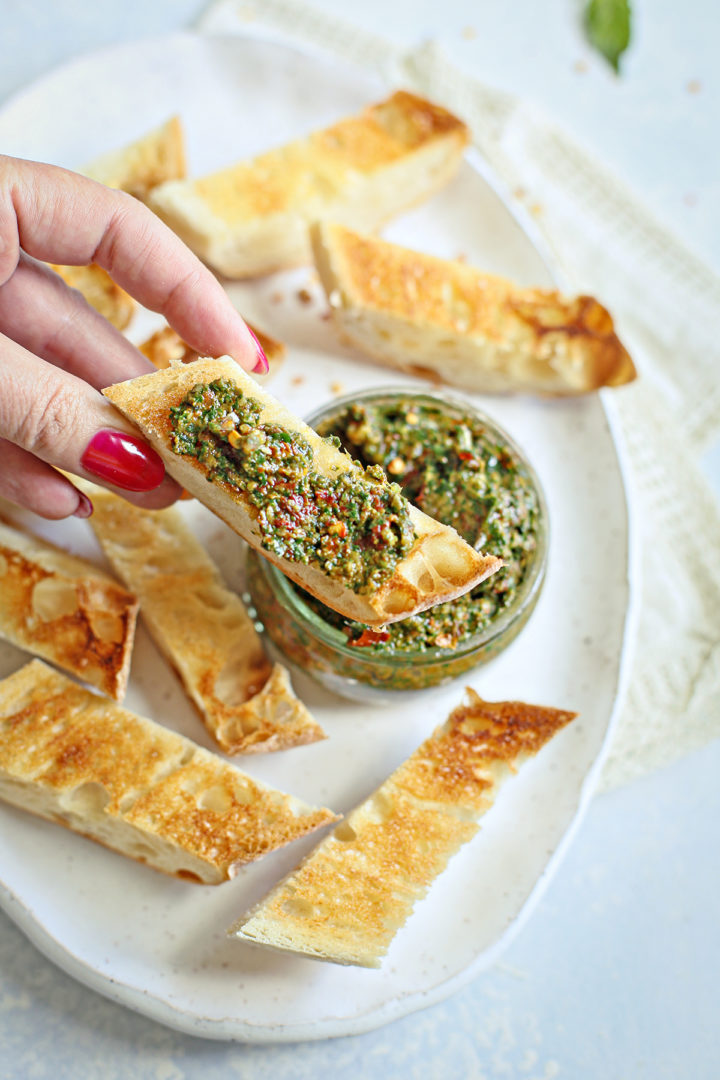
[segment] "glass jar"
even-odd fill
[[[494,443],[498,443],[535,496],[535,546],[512,600],[498,611],[483,630],[459,641],[455,647],[410,648],[384,653],[379,645],[367,647],[351,644],[347,633],[321,616],[281,571],[253,550],[248,555],[247,574],[252,616],[256,618],[282,657],[335,693],[354,700],[385,702],[401,695],[444,684],[493,659],[517,636],[528,620],[538,600],[544,580],[548,546],[548,526],[546,501],[534,470],[516,443],[489,417],[459,397],[394,387],[369,390],[330,402],[306,420],[314,429],[332,419],[350,405],[386,405],[400,402],[439,409],[453,419],[469,418],[480,423]]]

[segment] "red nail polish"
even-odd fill
[[[256,335],[250,327],[246,327],[255,344],[258,359],[253,371],[254,373],[265,374],[269,372],[269,363],[265,353]]]
[[[84,493],[78,492],[78,505],[72,516],[75,516],[82,519],[88,519],[93,513],[94,508],[92,502]]]
[[[101,430],[92,438],[80,460],[83,468],[94,475],[118,487],[132,491],[148,491],[157,487],[164,478],[165,470],[162,460],[156,452],[141,439],[125,432],[106,430]]]

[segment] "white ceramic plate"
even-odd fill
[[[255,950],[226,937],[226,928],[314,843],[311,838],[269,857],[221,887],[208,888],[175,881],[20,811],[0,806],[2,904],[38,947],[65,970],[102,993],[172,1027],[204,1036],[257,1042],[308,1039],[365,1031],[445,997],[495,958],[541,891],[580,818],[606,742],[619,692],[628,599],[628,526],[621,468],[604,402],[596,395],[575,401],[477,399],[526,449],[547,491],[552,530],[549,572],[541,601],[522,636],[495,662],[464,679],[489,699],[516,698],[577,710],[581,716],[506,786],[477,838],[461,852],[398,934],[381,971],[354,970]],[[0,115],[0,142],[5,152],[76,166],[133,138],[178,111],[187,130],[190,170],[197,174],[310,130],[382,97],[387,90],[360,71],[274,43],[249,38],[211,39],[181,35],[125,46],[88,57],[50,76],[11,102]],[[358,705],[333,697],[301,675],[294,684],[330,735],[323,743],[241,763],[248,772],[306,799],[345,811],[376,786],[460,700],[463,685],[452,685],[390,708]],[[270,387],[301,415],[338,393],[400,380],[338,346],[307,270],[229,288],[240,309],[289,345],[289,357]],[[443,255],[465,254],[470,261],[529,283],[551,284],[546,262],[492,188],[478,161],[467,161],[452,184],[426,205],[402,217],[387,231],[390,237]],[[126,705],[209,744],[173,675],[140,628]],[[239,586],[238,539],[201,507],[183,507],[232,584]],[[78,552],[100,558],[87,522],[35,523],[45,535]],[[28,658],[7,645],[0,649],[0,675],[9,674]],[[154,321],[144,312],[130,330],[138,341]],[[314,302],[302,304],[297,291],[307,285]]]

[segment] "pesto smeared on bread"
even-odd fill
[[[300,432],[261,420],[262,405],[225,378],[210,382],[196,384],[180,404],[171,409],[171,448],[177,453],[194,457],[204,466],[209,482],[223,483],[242,493],[256,510],[263,548],[290,561],[321,566],[324,572],[361,594],[372,592],[389,579],[398,563],[409,553],[415,540],[415,531],[398,484],[388,482],[380,465],[358,466],[331,478],[315,469],[313,449]]]

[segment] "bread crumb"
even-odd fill
[[[692,94],[696,94],[700,92],[702,88],[702,83],[697,79],[692,79],[686,84],[686,88],[687,92]]]
[[[271,303],[276,304],[282,302],[284,298],[284,293],[277,291],[271,294],[269,299]]]
[[[299,301],[303,304],[307,304],[311,303],[313,298],[311,293],[308,289],[303,287],[297,291],[297,297]]]
[[[588,64],[585,60],[581,59],[577,60],[573,66],[573,70],[577,73],[582,74],[586,73],[588,70]]]
[[[465,40],[474,40],[477,36],[477,30],[472,26],[468,25],[462,29],[461,33],[461,37]]]
[[[338,395],[344,393],[345,388],[343,384],[335,381],[330,384],[330,389],[333,394]]]
[[[305,377],[301,375],[295,375],[291,380],[291,386],[299,386],[303,384],[305,380]]]

